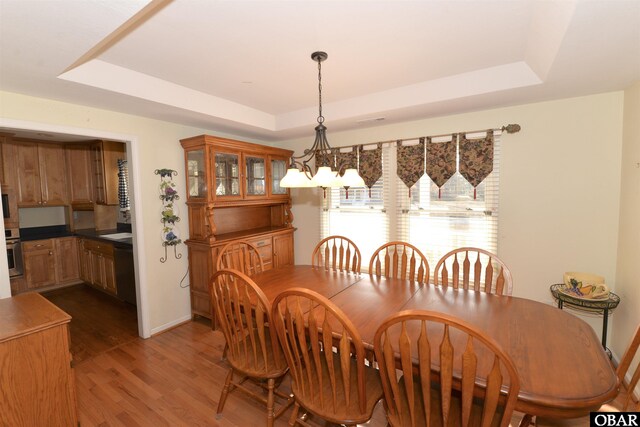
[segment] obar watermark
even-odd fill
[[[612,426],[621,427],[640,427],[640,412],[624,412],[614,413],[592,412],[590,414],[590,427],[608,427]]]

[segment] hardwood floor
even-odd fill
[[[118,300],[86,285],[81,284],[44,293],[43,296],[73,317],[70,324],[71,350],[75,365],[125,343],[138,339],[137,314],[135,306]]]
[[[146,340],[138,338],[135,322],[135,308],[119,302],[88,287],[81,286],[50,292],[46,297],[72,315],[71,330],[72,351],[74,356],[79,419],[82,426],[154,426],[211,426],[230,427],[263,426],[266,421],[265,407],[243,394],[235,392],[230,393],[221,417],[216,418],[216,410],[220,394],[229,366],[222,358],[224,339],[220,332],[211,330],[208,321],[189,322]],[[379,403],[368,426],[377,427],[387,426],[383,406]],[[278,427],[287,426],[291,408],[274,423]],[[522,414],[513,416],[511,426],[517,426]],[[289,383],[286,379],[279,390],[288,391]],[[311,425],[324,426],[328,424],[311,419]],[[109,313],[106,307],[118,309]]]

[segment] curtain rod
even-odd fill
[[[361,146],[380,145],[384,144],[408,141],[413,140],[417,140],[421,138],[436,138],[450,136],[456,134],[470,134],[484,132],[491,130],[495,132],[505,132],[509,134],[516,133],[521,130],[521,126],[518,124],[508,124],[500,128],[486,129],[476,130],[470,131],[454,132],[436,135],[413,137],[374,142],[370,143],[356,144],[338,147],[334,147],[334,149],[348,148],[350,147]]]

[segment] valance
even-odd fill
[[[372,150],[365,150],[361,144],[358,148],[359,154],[359,173],[369,190],[369,197],[371,197],[371,189],[380,178],[382,175],[382,148],[380,145],[376,148]]]
[[[439,190],[439,198],[441,188],[455,173],[457,169],[456,162],[457,147],[456,146],[456,134],[453,134],[450,141],[433,143],[430,137],[427,138],[426,151],[426,173],[436,185]]]
[[[397,175],[409,189],[424,175],[425,169],[424,161],[425,159],[425,139],[420,137],[418,145],[404,146],[402,145],[402,141],[397,141]]]
[[[345,152],[341,152],[337,149],[335,155],[336,164],[341,166],[341,170],[339,172],[342,177],[347,169],[357,169],[357,146],[353,146],[352,151]]]
[[[494,143],[493,130],[488,130],[485,138],[471,139],[467,139],[465,134],[460,134],[459,145],[459,167],[460,173],[474,188],[474,200],[476,197],[476,188],[493,170]]]

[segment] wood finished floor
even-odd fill
[[[257,427],[265,425],[265,407],[237,391],[229,395],[221,418],[216,419],[216,410],[221,389],[229,367],[222,359],[224,339],[221,333],[211,331],[208,322],[199,321],[189,322],[146,340],[130,335],[133,329],[137,335],[137,326],[130,321],[130,313],[116,311],[109,314],[109,307],[114,305],[112,299],[101,295],[92,295],[98,291],[80,288],[52,292],[46,296],[74,317],[78,325],[71,324],[72,351],[80,355],[81,361],[74,355],[76,362],[75,371],[79,418],[81,426],[154,426],[184,426]],[[367,425],[372,427],[387,426],[382,403],[376,407],[373,418]],[[274,423],[278,427],[286,426],[291,408]],[[101,331],[97,325],[111,322],[116,324]],[[511,425],[517,426],[521,416],[514,415]],[[290,385],[286,379],[280,387],[285,392]],[[327,426],[324,422],[312,420],[312,425]],[[99,341],[105,337],[103,344],[88,341]]]
[[[81,284],[44,293],[43,296],[70,315],[72,319],[70,323],[71,351],[75,365],[125,343],[138,339],[137,312],[135,306],[124,302],[86,285]]]

